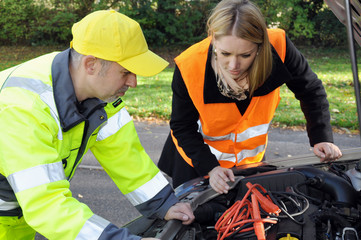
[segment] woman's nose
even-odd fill
[[[239,61],[238,61],[237,57],[231,57],[229,61],[229,69],[236,69],[240,66],[237,65],[239,65]]]

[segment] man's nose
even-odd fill
[[[137,85],[137,78],[136,74],[132,73],[131,72],[128,76],[128,78],[126,82],[126,85],[130,87],[135,88]]]

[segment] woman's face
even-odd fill
[[[232,35],[227,35],[214,40],[213,44],[215,48],[217,56],[217,60],[222,68],[228,72],[233,79],[239,79],[244,74],[245,74],[253,62],[257,54],[258,48],[257,44]]]

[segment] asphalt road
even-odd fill
[[[89,151],[74,176],[71,182],[71,189],[73,196],[90,207],[94,212],[110,221],[119,227],[141,215],[139,213],[120,192],[105,172],[101,168],[99,164]],[[271,128],[269,135],[269,142],[266,154],[266,159],[271,162],[273,159],[289,157],[307,154],[312,154],[312,150],[309,145],[306,132],[275,128]],[[169,126],[165,124],[152,124],[141,122],[135,122],[136,129],[143,146],[153,161],[157,162],[164,143],[169,133]],[[360,139],[360,135],[342,134],[335,133],[334,138],[335,144],[339,146],[341,150],[350,148],[361,147]],[[41,240],[45,238],[37,234],[36,240]]]

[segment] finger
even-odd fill
[[[220,182],[221,181],[215,181],[215,183],[214,181],[212,185],[211,183],[211,186],[216,192],[221,194],[226,193],[228,193],[227,188],[223,186]]]
[[[326,160],[331,161],[337,160],[339,156],[339,152],[340,154],[338,147],[336,147],[336,146],[332,144],[330,145],[325,146]]]
[[[191,224],[194,220],[194,218],[192,219],[190,219],[186,221],[182,221],[182,224],[187,225]]]
[[[173,205],[175,206],[171,207],[169,214],[167,214],[167,218],[165,218],[166,220],[175,219],[179,220],[183,222],[183,221],[187,221],[191,219],[191,217],[186,214],[184,210],[181,206]],[[190,214],[190,215],[194,216],[191,214]]]
[[[323,162],[328,162],[329,160],[330,155],[329,154],[330,150],[328,146],[324,144],[317,146],[315,146],[314,151],[315,155],[320,158],[320,161]]]
[[[232,170],[228,169],[227,170],[229,171],[226,172],[228,177],[230,180],[230,181],[234,182],[235,180],[235,178]]]
[[[219,178],[223,181],[225,181],[223,182],[229,181],[228,175],[225,173],[228,173],[223,171],[219,173]]]
[[[217,193],[221,193],[223,192],[219,189],[218,188],[217,184],[216,186],[216,181],[213,180],[212,182],[210,179],[210,184],[213,190],[217,192]]]
[[[176,219],[182,221],[182,222],[190,220],[189,216],[188,216],[185,214],[181,212],[174,212],[171,214],[171,218],[174,219]]]
[[[187,215],[190,219],[191,220],[193,221],[195,217],[192,210],[190,203],[180,203],[182,212]]]
[[[337,146],[333,145],[334,157],[335,161],[336,160],[342,157],[342,152],[341,151]]]
[[[221,193],[227,194],[229,189],[229,186],[226,182],[222,181],[224,182],[219,183],[221,182],[218,183],[218,189],[220,190],[220,194]]]
[[[338,149],[338,158],[337,159],[341,158],[343,155],[340,149]]]
[[[314,149],[314,154],[318,157],[322,159],[326,156],[325,155],[324,153],[320,148],[316,147]]]

